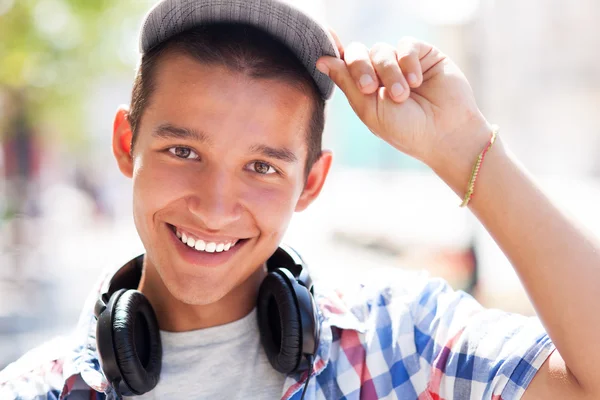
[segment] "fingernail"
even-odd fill
[[[402,84],[398,83],[394,83],[391,88],[392,94],[394,97],[400,97],[404,91]]]
[[[418,80],[416,74],[412,73],[409,73],[407,77],[409,83],[414,85],[415,83],[416,85]]]
[[[360,85],[363,89],[369,86],[373,83],[373,79],[369,74],[365,74],[360,77],[359,82]]]
[[[316,66],[319,71],[328,76],[329,76],[329,70],[325,64],[323,63],[317,63],[317,65]]]

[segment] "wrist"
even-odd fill
[[[438,155],[428,164],[432,170],[460,196],[464,196],[470,179],[472,174],[474,165],[479,155],[484,149],[491,138],[492,130],[492,126],[483,118],[479,121],[475,122],[471,125],[466,127],[456,134],[448,135],[448,139],[440,144],[437,149]],[[494,147],[502,145],[497,141]]]

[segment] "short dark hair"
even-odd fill
[[[135,143],[143,113],[148,106],[156,85],[155,74],[159,61],[167,51],[176,51],[192,57],[202,63],[224,66],[233,71],[242,73],[252,78],[263,79],[281,79],[301,89],[312,98],[313,107],[307,131],[307,158],[305,168],[306,176],[321,154],[322,138],[325,120],[325,103],[316,84],[307,70],[288,47],[269,34],[257,28],[243,24],[215,23],[187,30],[160,44],[143,55],[134,82],[129,116],[132,132],[132,150]]]

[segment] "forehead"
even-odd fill
[[[218,136],[230,139],[236,136],[241,140],[250,139],[275,141],[281,141],[288,145],[294,144],[305,147],[307,133],[312,111],[311,97],[299,87],[280,79],[260,79],[251,77],[243,72],[233,71],[225,66],[201,63],[187,55],[173,52],[164,56],[157,66],[153,79],[154,87],[146,112],[148,123],[153,124],[170,123],[205,132],[209,137]]]

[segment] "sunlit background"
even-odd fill
[[[142,17],[155,0],[0,0],[0,244],[0,369],[32,347],[55,335],[67,333],[73,328],[85,297],[103,268],[114,267],[143,251],[131,219],[131,183],[119,173],[109,148],[116,106],[128,102],[138,56],[137,35]],[[306,7],[324,16],[345,43],[361,41],[370,46],[379,41],[395,43],[405,34],[427,40],[441,48],[464,70],[489,121],[500,125],[502,137],[552,198],[581,225],[600,237],[600,24],[600,2],[593,0],[487,0],[333,0],[315,1],[301,0]],[[534,313],[511,266],[469,210],[459,209],[460,199],[423,165],[402,155],[374,136],[356,118],[341,92],[337,92],[330,106],[324,143],[335,152],[335,166],[321,198],[306,212],[296,215],[285,240],[301,252],[318,278],[342,281],[350,276],[401,268],[414,271],[423,270],[448,279],[455,288],[470,291],[485,305],[528,314]]]

